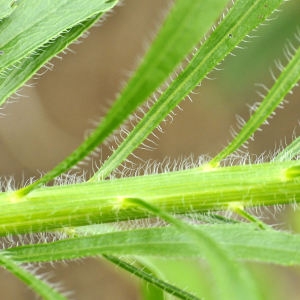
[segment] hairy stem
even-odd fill
[[[230,208],[234,204],[239,204],[243,207],[254,206],[292,203],[300,201],[299,181],[300,177],[300,166],[298,160],[289,162],[260,164],[208,169],[202,170],[198,168],[176,172],[125,178],[86,184],[41,188],[23,197],[13,192],[1,193],[0,210],[0,234],[19,232],[43,231],[68,226],[86,225],[103,222],[110,222],[147,217],[147,213],[132,205],[126,205],[125,198],[137,198],[142,199],[167,211],[180,214],[201,211],[222,210]]]

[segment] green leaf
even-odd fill
[[[17,5],[17,1],[15,0],[0,0],[0,20],[9,16],[13,11],[16,7]]]
[[[206,41],[199,49],[190,63],[178,77],[171,83],[169,87],[161,96],[130,133],[124,141],[102,166],[91,181],[106,177],[126,159],[147,137],[186,96],[204,79],[207,74],[221,62],[245,37],[249,32],[260,24],[278,7],[282,0],[265,1],[257,0],[244,0],[235,2],[234,6],[230,10],[228,14]],[[287,93],[289,91],[283,90]]]
[[[293,57],[288,64],[282,71],[279,77],[274,84],[258,108],[241,130],[231,143],[213,158],[209,163],[211,166],[215,166],[219,164],[219,162],[235,151],[245,143],[253,134],[267,119],[274,111],[284,99],[284,98],[291,90],[297,83],[300,79],[300,48],[298,48]],[[281,154],[277,161],[283,157],[283,154]]]
[[[173,225],[180,232],[185,234],[192,242],[192,244],[204,258],[208,263],[211,268],[213,276],[215,289],[213,294],[215,299],[220,299],[221,296],[224,299],[260,299],[259,292],[250,274],[243,266],[232,259],[232,257],[225,247],[222,246],[209,236],[199,227],[197,228],[174,217],[159,208],[139,199],[126,198],[125,203],[133,204],[142,208],[161,218],[165,221]]]
[[[0,57],[0,105],[14,92],[32,76],[40,67],[75,40],[86,30],[96,22],[102,13],[112,8],[117,2],[117,0],[111,1],[90,1],[86,3],[78,0],[74,1],[40,1],[18,1],[17,7],[11,15],[0,23],[0,49],[2,54]]]
[[[2,251],[0,254],[0,265],[4,267],[5,269],[9,271],[26,284],[34,291],[44,299],[51,300],[60,300],[67,299],[55,290],[55,289],[39,279],[37,278],[39,277],[31,273],[11,259],[7,253]]]
[[[84,143],[79,146],[73,153],[42,178],[19,192],[25,194],[35,187],[49,181],[65,171],[80,161],[96,147],[122,123],[140,104],[144,102],[151,93],[166,80],[172,71],[200,40],[217,18],[224,7],[227,0],[214,0],[208,2],[204,0],[192,1],[194,0],[177,0],[148,52],[134,75],[97,128],[88,138]]]
[[[5,54],[0,57],[0,66],[1,76],[5,75],[5,69],[11,68],[19,61],[25,57],[29,56],[43,45],[50,43],[65,31],[75,26],[79,23],[99,13],[111,9],[118,1],[97,0],[93,0],[86,2],[79,0],[68,1],[66,0],[57,0],[45,1],[41,0],[29,1],[19,0],[16,8],[12,14],[1,23],[0,32],[1,49]]]
[[[300,137],[298,137],[277,155],[272,161],[277,162],[287,161],[292,159],[296,156],[300,154]]]
[[[97,15],[88,19],[73,27],[67,31],[63,33],[50,43],[44,45],[33,53],[22,59],[18,63],[18,67],[5,70],[5,75],[0,76],[0,105],[13,93],[25,83],[36,72],[48,61],[55,55],[60,52],[64,49],[81,35],[85,31],[93,25],[100,17],[103,14],[101,13]]]
[[[46,244],[28,245],[12,248],[6,250],[12,259],[23,262],[46,262],[51,261],[73,259],[104,254],[123,256],[146,256],[174,258],[180,258],[203,257],[194,244],[186,234],[178,231],[172,226],[154,228],[132,229],[82,237],[72,238],[51,243]],[[230,224],[194,225],[214,240],[220,245],[225,247],[231,255],[237,259],[242,260],[262,262],[288,266],[296,265],[300,265],[300,254],[299,250],[300,240],[300,234],[294,234],[286,232],[273,230],[258,230],[256,225],[241,223],[239,224]]]

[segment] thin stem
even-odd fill
[[[137,268],[131,264],[127,263],[127,262],[116,257],[111,255],[101,255],[109,261],[113,263],[121,268],[146,281],[155,286],[172,295],[181,299],[190,300],[200,300],[199,298],[185,291],[180,289],[175,286],[168,283],[138,268]]]
[[[236,207],[232,207],[232,209],[233,211],[247,220],[255,224],[261,229],[266,230],[266,229],[270,229],[269,226],[248,212],[240,206],[234,206]]]

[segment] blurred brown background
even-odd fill
[[[104,114],[127,78],[136,65],[155,32],[170,1],[156,0],[127,0],[112,13],[103,24],[92,29],[87,39],[81,39],[81,44],[69,47],[75,52],[62,55],[63,59],[53,59],[54,69],[35,80],[31,81],[36,87],[24,88],[19,92],[26,97],[18,97],[16,101],[8,105],[1,112],[6,116],[0,118],[0,176],[14,176],[17,187],[23,181],[48,170],[60,161],[82,142],[84,134],[93,127],[92,123]],[[248,109],[246,105],[260,100],[256,93],[255,83],[262,83],[270,87],[272,80],[269,69],[275,70],[274,60],[282,57],[283,48],[287,39],[295,42],[294,35],[299,24],[300,6],[299,1],[290,1],[284,5],[282,11],[269,26],[265,26],[254,34],[259,37],[241,45],[247,49],[235,51],[236,57],[228,57],[222,66],[225,70],[211,73],[214,80],[205,80],[201,88],[197,88],[197,94],[192,95],[193,103],[187,100],[182,103],[183,111],[176,110],[177,115],[172,124],[168,123],[164,128],[166,132],[161,136],[156,150],[149,152],[139,152],[144,159],[154,159],[161,160],[167,156],[173,158],[184,157],[192,153],[196,156],[203,154],[215,155],[230,139],[229,127],[236,124],[235,113],[248,118]],[[74,290],[74,299],[139,299],[138,291],[134,282],[116,271],[105,263],[99,264],[91,259],[59,266],[52,270],[54,281],[61,281],[66,290]],[[271,125],[263,127],[263,131],[256,135],[256,140],[249,145],[249,152],[254,153],[271,152],[282,143],[290,143],[294,130],[299,134],[300,88],[287,97],[290,103],[282,110],[278,110],[275,118],[271,120]],[[5,299],[34,299],[33,293],[5,272],[0,272],[0,286],[1,294],[6,293]],[[295,290],[295,286],[289,278],[290,274],[283,276],[285,271],[280,271],[280,280],[290,290]],[[291,222],[291,226],[295,231],[299,226]]]

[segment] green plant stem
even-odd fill
[[[223,210],[239,204],[243,207],[292,203],[300,201],[300,191],[299,187],[300,173],[300,161],[288,161],[290,162],[260,164],[207,169],[202,170],[198,168],[175,172],[136,177],[123,178],[96,183],[39,188],[23,198],[14,192],[0,193],[0,235],[23,232],[44,231],[62,227],[85,225],[103,222],[110,222],[147,217],[147,213],[135,207],[126,205],[125,198],[140,198],[169,212],[178,213],[187,213],[200,211]]]

